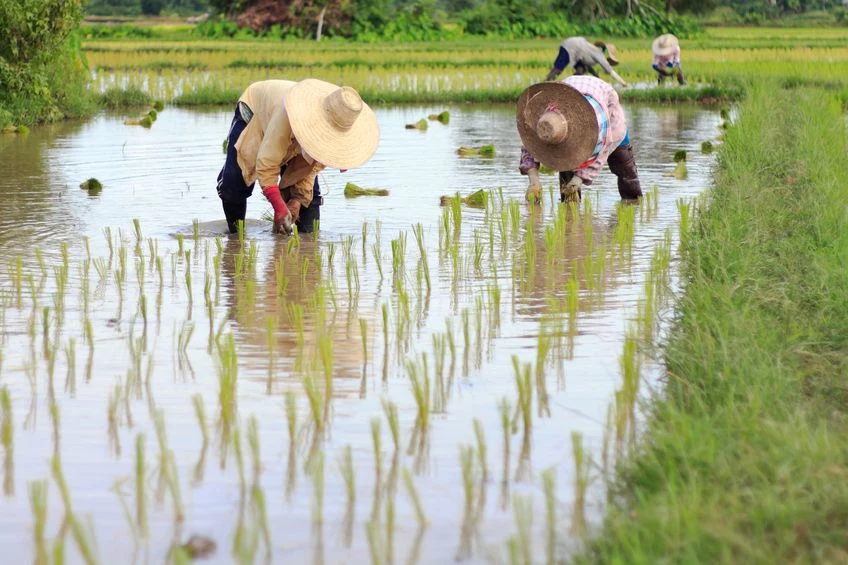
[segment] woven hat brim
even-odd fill
[[[519,97],[517,105],[516,124],[522,143],[535,159],[545,166],[558,171],[572,171],[591,157],[598,141],[599,129],[596,115],[592,106],[578,90],[561,82],[543,82],[528,87]],[[562,113],[568,124],[568,133],[565,140],[556,144],[549,144],[539,138],[534,130],[539,118],[551,104]]]
[[[372,157],[378,145],[380,136],[379,126],[373,110],[364,102],[361,112],[349,129],[343,130],[331,123],[323,108],[325,98],[340,86],[316,79],[302,79],[286,95],[285,105],[293,133],[302,149],[318,162],[330,168],[351,169],[361,166]]]
[[[652,51],[654,55],[660,56],[664,56],[671,55],[675,50],[679,48],[679,43],[676,37],[672,37],[669,44],[663,48],[660,44],[662,40],[665,36],[660,36],[653,41],[652,46]]]

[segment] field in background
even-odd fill
[[[111,89],[140,89],[155,98],[178,104],[232,103],[249,82],[271,78],[298,79],[312,77],[355,86],[369,102],[511,101],[530,83],[544,79],[557,53],[558,40],[523,40],[511,41],[474,39],[434,43],[372,43],[257,40],[247,41],[224,40],[204,41],[174,40],[88,40],[84,47],[94,79],[93,87],[101,92]],[[656,89],[648,40],[610,39],[618,47],[621,63],[617,71],[633,86],[621,92],[625,99],[655,101],[696,100],[711,102],[741,98],[742,86],[755,79],[768,78],[787,86],[812,85],[840,92],[843,99],[848,98],[848,50],[842,29],[715,28],[696,39],[683,41],[682,62],[691,87]]]

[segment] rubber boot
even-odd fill
[[[628,200],[638,199],[643,193],[641,187],[636,164],[631,144],[626,144],[618,147],[608,158],[608,165],[611,172],[617,176],[618,188],[621,198]]]

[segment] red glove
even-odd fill
[[[290,234],[293,232],[293,221],[292,216],[288,208],[282,198],[279,187],[276,184],[263,189],[263,193],[274,209],[274,232]]]

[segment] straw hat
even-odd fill
[[[594,108],[578,90],[561,82],[544,82],[530,86],[518,98],[516,120],[518,132],[525,148],[542,164],[554,170],[563,171],[572,171],[591,157],[598,142],[599,128]]]
[[[680,47],[677,37],[672,34],[665,34],[658,37],[653,41],[652,48],[653,54],[657,56],[666,56],[671,54]]]
[[[610,43],[606,43],[602,41],[595,41],[594,45],[598,47],[604,51],[607,60],[611,66],[616,66],[619,64],[619,60],[617,57],[617,49],[615,45]]]
[[[368,161],[376,150],[380,138],[379,127],[374,112],[364,103],[356,90],[346,86],[341,87],[318,79],[302,79],[286,94],[285,105],[293,133],[302,149],[318,162],[328,167],[346,169],[358,167]]]

